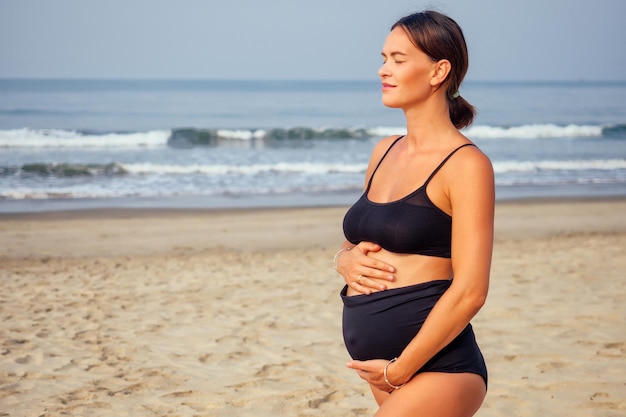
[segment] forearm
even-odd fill
[[[486,290],[454,288],[454,284],[442,296],[435,305],[418,333],[407,346],[394,364],[393,375],[393,380],[406,382],[430,359],[459,335],[484,304]]]

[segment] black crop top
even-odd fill
[[[366,189],[362,196],[346,213],[343,223],[344,234],[347,240],[356,245],[361,241],[375,242],[390,252],[416,254],[447,258],[451,258],[451,242],[452,218],[432,203],[426,192],[426,187],[434,176],[455,152],[471,143],[462,145],[451,152],[432,173],[423,185],[410,194],[396,201],[385,203],[377,203],[369,200],[368,195],[373,178],[378,168],[391,149],[402,137],[396,139],[382,157],[371,176]]]

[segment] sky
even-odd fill
[[[364,80],[376,78],[381,61],[380,50],[391,25],[403,15],[429,8],[444,12],[456,20],[463,29],[469,47],[470,68],[466,79],[485,81],[570,80],[626,80],[626,0],[447,0],[430,2],[399,0],[102,0],[0,0],[0,78],[195,79],[309,79]]]

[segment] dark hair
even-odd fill
[[[422,12],[411,14],[400,19],[392,26],[391,30],[400,27],[404,29],[413,43],[417,47],[435,61],[446,59],[451,63],[451,70],[443,84],[446,89],[446,95],[448,100],[450,117],[453,124],[459,129],[468,126],[472,123],[476,112],[474,107],[461,96],[453,97],[458,90],[468,69],[468,56],[467,47],[463,33],[458,24],[451,18],[439,12],[427,10]]]

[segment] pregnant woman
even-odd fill
[[[482,404],[487,388],[487,370],[470,321],[483,305],[487,296],[493,243],[494,179],[490,160],[458,130],[471,124],[476,111],[458,92],[468,66],[467,48],[462,31],[454,20],[438,12],[426,11],[406,16],[393,25],[382,49],[383,63],[379,71],[382,84],[382,102],[388,107],[402,109],[406,117],[407,134],[382,138],[373,151],[366,175],[364,195],[346,212],[343,226],[346,240],[335,256],[335,267],[347,283],[340,293],[344,304],[343,331],[346,347],[352,359],[347,365],[369,384],[379,407],[376,416],[472,416]]]

